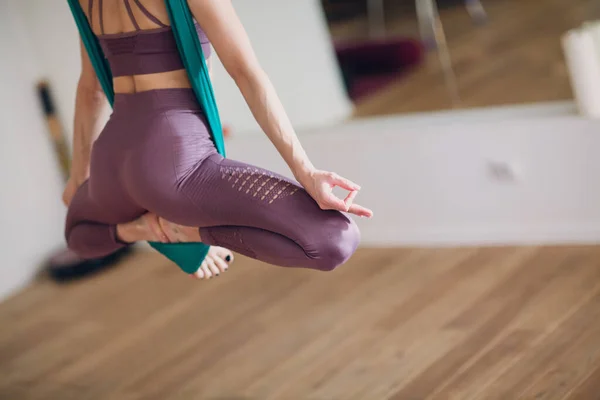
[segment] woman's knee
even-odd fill
[[[317,233],[317,241],[316,245],[317,251],[317,257],[314,259],[315,263],[314,268],[323,271],[331,271],[348,261],[356,250],[360,242],[360,232],[358,227],[353,220],[344,216],[345,221],[341,223],[329,224],[327,221],[322,228]]]

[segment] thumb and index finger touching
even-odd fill
[[[349,193],[343,201],[332,194],[330,195],[337,200],[338,210],[348,212],[363,217],[372,217],[373,213],[371,210],[354,203],[354,200],[358,194],[360,187],[359,185],[351,181],[336,174],[333,174],[332,183],[336,186],[349,191]]]

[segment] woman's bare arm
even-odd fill
[[[107,100],[85,49],[81,43],[81,56],[82,70],[78,83],[76,95],[74,124],[73,137],[73,166],[72,173],[79,183],[88,178],[91,151],[92,145],[99,135],[103,127],[104,123],[101,117],[108,106]]]
[[[77,188],[88,178],[89,173],[91,150],[94,142],[101,132],[104,123],[102,116],[108,105],[106,98],[84,46],[80,41],[81,62],[82,68],[77,88],[75,106],[73,137],[73,158],[69,181],[62,198],[68,205]]]
[[[236,13],[230,0],[188,0],[191,11],[203,29],[228,73],[234,79],[257,122],[276,148],[298,181],[302,184],[321,207],[353,212],[370,217],[371,211],[355,205],[351,207],[353,199],[359,186],[333,173],[317,170],[310,161],[297,136],[278,96],[272,84],[259,63],[244,28]],[[332,186],[339,186],[352,192],[344,201],[336,198],[331,192]]]
[[[229,0],[187,0],[195,17],[206,33],[212,45],[227,71],[235,81],[238,86],[257,122],[273,143],[298,180],[304,174],[314,169],[298,140],[293,128],[283,107],[269,79],[259,64],[247,35],[232,5]]]

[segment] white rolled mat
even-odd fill
[[[589,23],[580,28],[569,31],[562,36],[562,44],[565,57],[569,72],[571,84],[577,105],[582,115],[592,118],[600,118],[600,23]]]

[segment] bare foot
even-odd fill
[[[198,228],[181,225],[168,221],[152,213],[148,212],[135,220],[117,225],[117,235],[120,240],[124,242],[131,243],[138,241],[146,241],[168,243],[197,242],[201,241],[201,239]]]
[[[158,222],[162,231],[165,233],[168,238],[169,242],[174,243],[197,242],[201,241],[199,230],[197,227],[186,226],[174,223],[167,220],[161,217],[158,217]]]
[[[192,275],[198,279],[208,279],[220,275],[220,273],[226,271],[234,260],[233,255],[231,251],[222,247],[215,246],[211,246],[207,255],[200,268]]]
[[[215,246],[211,246],[207,255],[200,267],[192,276],[201,279],[209,279],[213,277],[218,276],[223,272],[227,270],[229,266],[233,261],[233,255],[231,251],[222,247]],[[201,242],[201,237],[198,228],[176,224],[159,217],[158,219],[161,229],[167,236],[170,242],[184,243],[187,242]]]
[[[149,212],[134,220],[126,223],[118,224],[116,229],[118,238],[120,241],[128,243],[133,243],[139,241],[146,241],[168,243],[169,239],[159,224],[159,217]]]
[[[152,241],[166,243],[200,242],[201,238],[199,228],[181,225],[168,221],[151,213],[147,213],[137,219],[117,226],[117,234],[120,240],[125,242],[132,243],[138,241]],[[234,259],[232,252],[226,248],[215,246],[211,246],[205,259],[198,270],[190,276],[200,279],[209,279],[216,276],[227,270]]]

